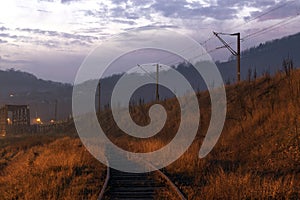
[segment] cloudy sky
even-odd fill
[[[164,27],[170,27],[190,36],[200,43],[209,51],[222,45],[213,35],[212,31],[231,33],[236,32],[241,32],[243,40],[242,45],[243,49],[253,46],[265,41],[299,32],[300,22],[300,0],[294,0],[287,1],[281,0],[158,0],[56,0],[12,0],[8,1],[1,1],[0,6],[0,69],[14,68],[33,73],[41,78],[73,83],[76,72],[86,55],[104,40],[112,36],[134,28],[151,26]],[[225,60],[231,55],[225,48],[210,53],[215,60]],[[223,36],[229,42],[234,42],[234,38]]]

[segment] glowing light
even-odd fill
[[[36,123],[38,124],[42,124],[41,118],[36,118]]]
[[[10,118],[7,118],[7,122],[8,124],[12,124],[12,122]]]

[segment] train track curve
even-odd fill
[[[186,200],[185,196],[181,192],[171,180],[160,170],[144,173],[131,173],[119,171],[108,167],[105,181],[100,193],[98,200],[106,200],[111,199],[116,200],[123,199],[121,200],[130,199],[135,200],[139,199],[148,200],[153,199],[157,199],[158,192],[162,190],[166,190],[174,196],[176,196],[176,199]]]

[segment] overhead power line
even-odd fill
[[[241,56],[240,50],[241,52],[240,47],[240,33],[234,33],[230,34],[226,33],[219,33],[213,32],[216,37],[224,44],[224,48],[225,46],[232,54],[233,55],[237,57],[237,80],[239,83],[240,79],[240,54]],[[237,36],[237,49],[236,51],[224,40],[219,36],[219,34],[233,36]]]
[[[141,66],[142,65],[137,64],[137,66],[145,72],[148,76],[154,80],[156,80],[156,78],[152,76],[153,75]]]
[[[238,27],[244,26],[249,23],[258,19],[269,14],[282,8],[288,6],[286,5],[292,4],[296,2],[296,0],[290,0],[292,1],[288,1],[271,9],[251,19],[241,24],[235,26],[230,29],[234,29]]]
[[[290,23],[294,20],[295,20],[295,18],[299,17],[299,13],[298,12],[296,16],[292,16],[287,19],[281,21],[277,23],[270,26],[264,28],[258,31],[251,33],[247,35],[243,38],[241,39],[244,41],[255,37],[258,35],[260,35],[270,31],[281,27]]]
[[[264,34],[269,31],[279,28],[290,23],[292,23],[295,18],[299,17],[299,13],[298,12],[297,16],[293,16],[280,22],[267,27],[247,35],[240,40],[243,42],[252,39],[262,34]],[[288,1],[269,10],[247,21],[242,24],[235,26],[240,28],[240,27],[244,26],[249,23],[269,14],[296,2],[296,0],[290,0],[292,1]],[[219,47],[210,49],[203,53],[193,57],[194,58],[190,58],[191,60],[193,59],[202,57],[219,50],[222,48],[227,47],[225,46],[221,47]],[[207,43],[215,38],[214,35],[212,35],[202,42],[199,43],[202,45],[206,45]],[[192,47],[188,47],[188,48],[182,50],[179,52],[185,52],[189,51],[191,52],[196,50]],[[182,61],[175,60],[177,61],[173,62],[170,62],[166,64],[173,65],[174,65],[182,63]],[[173,57],[173,55],[169,55],[165,57],[160,59],[159,62],[168,58]],[[221,35],[231,35],[228,33],[218,33]],[[228,45],[231,45],[235,42],[230,42],[232,43],[228,43]]]

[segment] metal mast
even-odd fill
[[[237,57],[237,81],[240,82],[240,69],[241,65],[240,60],[241,62],[240,55],[241,57],[240,50],[241,52],[240,45],[240,33],[227,34],[225,33],[219,33],[213,32],[216,37],[224,44],[224,48],[225,46],[232,54],[233,55]],[[220,34],[222,35],[237,36],[237,51],[236,51],[224,40],[218,35]]]

